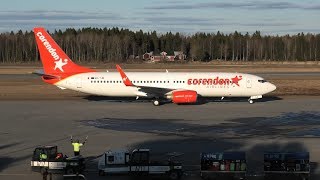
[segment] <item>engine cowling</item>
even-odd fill
[[[177,104],[181,104],[194,103],[197,101],[197,96],[198,96],[196,91],[186,90],[182,90],[184,91],[175,91],[172,93],[172,97],[171,98],[173,103]]]

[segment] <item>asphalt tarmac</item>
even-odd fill
[[[72,148],[69,139],[70,135],[83,141],[89,135],[88,142],[82,149],[81,154],[88,158],[88,171],[86,175],[88,179],[127,179],[127,177],[97,177],[97,157],[108,149],[137,148],[149,148],[158,153],[175,152],[185,153],[179,159],[186,167],[187,172],[184,179],[198,179],[197,174],[200,152],[216,151],[246,151],[248,158],[248,171],[251,176],[258,176],[262,174],[262,152],[267,151],[309,151],[312,164],[312,176],[317,178],[320,173],[318,165],[320,161],[320,145],[319,141],[320,133],[320,98],[316,96],[295,96],[273,97],[266,98],[254,104],[250,104],[244,99],[227,99],[223,101],[209,101],[196,105],[185,105],[165,104],[157,108],[147,101],[136,101],[102,98],[91,96],[87,96],[73,100],[36,100],[18,101],[4,100],[0,101],[1,124],[0,129],[0,180],[19,179],[29,180],[41,179],[40,174],[30,172],[30,159],[34,148],[40,145],[58,145],[60,151],[68,155],[72,155]]]

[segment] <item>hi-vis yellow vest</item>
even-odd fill
[[[74,150],[74,152],[79,152],[80,151],[80,147],[84,145],[81,143],[72,143]]]
[[[43,153],[41,153],[40,156],[40,160],[46,160],[47,159],[47,155]]]

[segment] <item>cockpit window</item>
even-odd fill
[[[263,83],[268,82],[265,80],[258,80],[258,82]]]

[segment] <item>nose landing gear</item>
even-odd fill
[[[262,98],[262,95],[257,95],[255,96],[251,96],[248,100],[249,103],[252,104],[254,103],[254,100]]]

